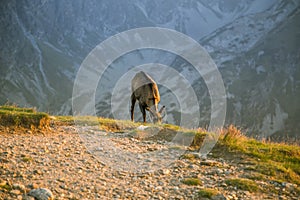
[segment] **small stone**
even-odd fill
[[[163,189],[162,186],[158,186],[154,189],[157,190],[162,190]]]
[[[222,194],[218,194],[214,196],[210,199],[213,200],[226,200],[226,197]]]
[[[231,173],[231,171],[230,170],[226,170],[225,173],[225,175],[230,175]]]
[[[37,189],[38,187],[38,185],[34,183],[33,184],[29,184],[27,187],[31,189]]]
[[[179,190],[179,187],[175,186],[176,187],[171,188],[176,191]]]
[[[49,189],[45,188],[37,188],[39,189],[34,189],[29,192],[28,195],[34,197],[36,198],[34,199],[41,200],[50,200],[54,199],[54,197],[52,193]]]
[[[128,189],[127,192],[133,194],[135,192],[131,189]]]
[[[41,175],[43,173],[39,170],[34,170],[33,173],[36,174]]]
[[[10,193],[16,195],[17,195],[21,194],[20,190],[14,189],[15,190],[11,190]]]
[[[26,189],[24,185],[20,184],[13,184],[12,188],[13,186],[13,189],[19,190],[23,192],[25,192],[25,188]]]
[[[170,170],[168,169],[163,169],[162,172],[162,174],[166,175],[170,174]]]
[[[7,181],[0,180],[0,187],[2,187],[6,185],[7,185]]]
[[[278,197],[280,198],[278,199],[282,200],[286,200],[288,198],[286,196],[282,195]]]
[[[227,184],[223,182],[223,184],[222,182],[220,186],[223,187],[227,187]]]
[[[22,200],[35,200],[35,198],[27,195],[23,195],[22,198]]]
[[[217,169],[216,168],[215,173],[219,175],[223,174],[223,170],[221,169]]]
[[[191,165],[188,165],[189,170],[190,169],[194,169],[195,168],[193,164],[189,164]]]
[[[17,195],[16,199],[18,200],[22,200],[22,195]]]

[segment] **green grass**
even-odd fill
[[[254,173],[250,173],[243,176],[244,177],[248,179],[249,179],[256,181],[254,180],[262,181],[260,180],[264,181],[269,179],[266,177],[267,176],[258,172],[252,172]]]
[[[14,106],[10,106],[6,105],[4,106],[0,106],[0,125],[5,126],[14,126],[18,127],[31,128],[31,129],[36,128],[44,128],[49,126],[49,118],[48,114],[40,112],[37,112],[35,109],[31,108],[21,108]]]
[[[197,158],[196,155],[187,153],[183,154],[181,157],[182,159],[193,160]]]
[[[187,185],[194,186],[198,185],[202,185],[201,181],[197,178],[186,178],[182,180],[182,183]]]
[[[242,153],[254,159],[256,166],[251,169],[263,174],[271,176],[276,179],[294,183],[300,185],[300,147],[296,145],[291,145],[280,143],[264,142],[249,138],[243,135],[236,127],[230,126],[224,133],[219,143],[226,146],[229,150]]]
[[[111,132],[122,132],[135,129],[136,128],[140,125],[142,124],[138,123],[135,123],[131,121],[127,120],[118,120],[107,118],[98,117],[92,116],[55,116],[55,121],[58,125],[62,124],[67,125],[73,125],[86,126],[84,125],[93,126],[98,126],[103,130]]]
[[[235,187],[241,190],[245,190],[251,192],[257,192],[259,189],[258,185],[252,180],[239,178],[234,178],[236,179],[228,179],[224,182],[227,182],[225,183],[231,186]]]
[[[12,190],[12,186],[10,185],[5,181],[1,182],[0,183],[0,189],[3,189],[7,191],[11,191]]]
[[[218,193],[218,191],[214,189],[200,189],[198,192],[199,197],[206,198],[211,198],[217,195]]]
[[[22,108],[12,105],[2,105],[4,106],[0,106],[0,110],[4,112],[5,111],[17,112],[30,113],[35,113],[36,111],[36,109],[34,108]]]
[[[22,160],[24,162],[32,162],[33,160],[33,158],[31,157],[23,157]]]

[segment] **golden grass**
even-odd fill
[[[197,178],[186,178],[181,181],[183,184],[184,184],[192,186],[198,185],[202,185],[202,182]]]
[[[50,120],[48,114],[41,112],[37,112],[35,109],[31,108],[19,108],[15,106],[10,106],[6,105],[4,106],[0,106],[0,125],[3,126],[11,126],[29,128],[33,129],[40,128],[46,128],[49,126],[49,122]]]
[[[225,181],[227,185],[233,186],[241,190],[245,190],[251,192],[257,192],[259,189],[258,185],[252,180],[239,178],[235,178],[233,179],[228,179]]]
[[[300,185],[300,147],[296,145],[292,145],[281,143],[267,142],[263,141],[259,141],[255,139],[244,136],[241,131],[237,128],[231,125],[227,129],[223,130],[223,132],[219,142],[221,145],[225,145],[229,150],[245,154],[250,157],[255,159],[256,166],[252,169],[260,173],[271,176],[277,179],[292,182]]]

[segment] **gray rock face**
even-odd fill
[[[259,0],[249,1],[208,1],[204,0],[172,1],[155,2],[148,0],[134,0],[129,2],[111,1],[85,1],[81,0],[71,1],[22,1],[13,0],[2,2],[0,8],[0,44],[2,48],[0,55],[0,83],[1,87],[0,104],[8,102],[16,103],[22,106],[33,106],[43,111],[49,111],[56,114],[71,114],[71,103],[73,83],[78,69],[83,60],[92,49],[105,39],[117,33],[134,28],[152,26],[171,28],[184,33],[199,41],[210,54],[219,68],[223,78],[227,93],[228,102],[226,124],[233,123],[245,128],[251,132],[257,134],[262,138],[274,135],[278,136],[283,132],[295,137],[300,128],[298,122],[300,110],[298,100],[300,96],[299,60],[299,1],[263,1]],[[211,117],[210,102],[210,95],[200,75],[187,63],[175,55],[166,52],[146,50],[126,55],[114,62],[103,76],[103,82],[97,91],[97,109],[99,116],[111,116],[110,98],[112,89],[116,82],[123,74],[134,66],[146,63],[160,63],[171,66],[180,72],[190,83],[193,87],[199,100],[201,111],[200,115],[201,121],[200,126],[206,127]],[[165,88],[161,88],[161,104],[166,106],[168,113],[168,122],[178,124],[180,120],[180,109],[175,96]],[[161,74],[165,72],[160,71],[154,73]]]

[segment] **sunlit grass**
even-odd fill
[[[228,179],[225,181],[227,185],[233,186],[241,190],[244,190],[252,192],[257,192],[259,189],[258,185],[252,180],[239,178],[234,178],[236,179]]]
[[[192,186],[198,185],[202,185],[202,182],[197,178],[186,178],[181,181],[183,184],[184,184]]]
[[[211,198],[217,195],[218,193],[218,191],[214,189],[204,188],[206,189],[200,189],[198,192],[199,197],[206,198]]]
[[[49,117],[47,113],[39,112],[38,112],[33,108],[21,108],[14,106],[6,105],[4,106],[0,106],[0,125],[5,126],[11,126],[29,128],[33,129],[36,128],[45,128],[49,126]]]
[[[255,170],[263,174],[267,175],[272,176],[277,179],[282,180],[289,181],[300,185],[300,147],[295,145],[290,145],[282,143],[263,142],[247,137],[242,134],[240,130],[233,126],[231,126],[223,132],[220,142],[220,144],[225,145],[229,150],[236,151],[240,152],[246,155],[255,159],[256,165]]]

